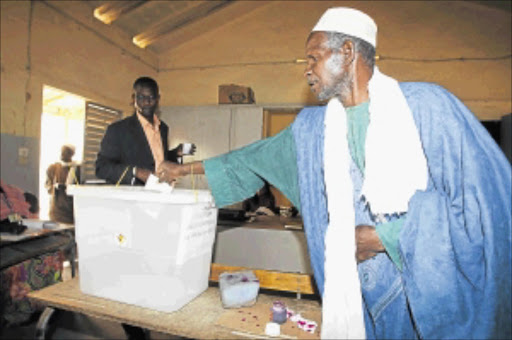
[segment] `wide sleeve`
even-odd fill
[[[122,176],[121,184],[129,184],[132,182],[133,174],[133,166],[123,161],[122,147],[121,145],[122,131],[120,131],[120,126],[110,125],[107,129],[100,146],[100,150],[98,153],[96,163],[96,176],[101,179],[105,179],[108,183],[117,183]]]
[[[403,87],[418,127],[427,160],[430,177],[427,190],[418,192],[412,197],[399,240],[405,290],[416,326],[422,338],[479,338],[494,339],[511,337],[511,229],[511,167],[501,150],[477,119],[458,99],[443,88],[431,85],[410,84]]]
[[[264,184],[264,179],[281,191],[296,207],[300,207],[297,174],[295,147],[291,129],[288,127],[275,136],[256,142],[247,146],[219,156],[203,161],[207,180],[218,207],[226,206],[241,201],[254,195]]]

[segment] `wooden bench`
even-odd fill
[[[282,272],[248,268],[236,266],[230,266],[216,263],[212,263],[211,268],[210,276],[209,280],[212,282],[219,282],[219,275],[224,272],[230,272],[246,270],[252,270],[260,282],[260,288],[297,293],[297,298],[301,299],[301,294],[316,294],[312,276],[307,274]]]

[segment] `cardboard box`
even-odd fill
[[[219,104],[251,104],[255,103],[254,94],[253,90],[249,87],[232,84],[227,85],[219,85]]]
[[[214,206],[212,197],[209,191],[199,190],[174,189],[172,193],[166,194],[148,190],[143,187],[119,186],[82,186],[69,187],[68,192],[74,196],[75,229],[80,265],[80,288],[83,293],[165,312],[171,312],[181,308],[207,289],[217,221],[217,210]]]

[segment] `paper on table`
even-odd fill
[[[216,324],[233,330],[232,333],[236,335],[240,335],[255,339],[263,338],[268,339],[306,339],[315,340],[320,338],[320,330],[318,327],[314,333],[307,332],[299,328],[296,322],[289,320],[280,326],[280,335],[272,338],[265,335],[265,329],[266,323],[272,321],[271,304],[258,303],[254,306],[235,309],[226,309],[217,319]],[[301,314],[305,315],[308,319],[313,321],[319,325],[321,324],[321,309],[309,309],[301,310]]]
[[[32,219],[22,219],[22,223],[29,228],[34,229],[53,229],[57,228],[59,224],[56,222],[46,220]]]
[[[151,173],[147,180],[145,186],[146,189],[158,191],[164,193],[171,193],[174,187],[165,182],[159,182],[159,178],[152,174]]]

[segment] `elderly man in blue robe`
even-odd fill
[[[189,173],[205,173],[216,203],[220,207],[244,200],[258,191],[266,180],[283,192],[300,211],[303,218],[314,277],[322,299],[321,338],[339,339],[344,338],[427,338],[482,339],[511,338],[511,167],[504,155],[479,121],[455,96],[439,85],[424,83],[401,83],[381,73],[374,64],[377,26],[368,15],[351,8],[330,8],[320,19],[308,37],[306,45],[307,66],[305,76],[314,94],[328,105],[303,109],[291,125],[277,135],[242,148],[204,161],[181,165],[165,163],[156,171],[161,180],[170,182]]]

